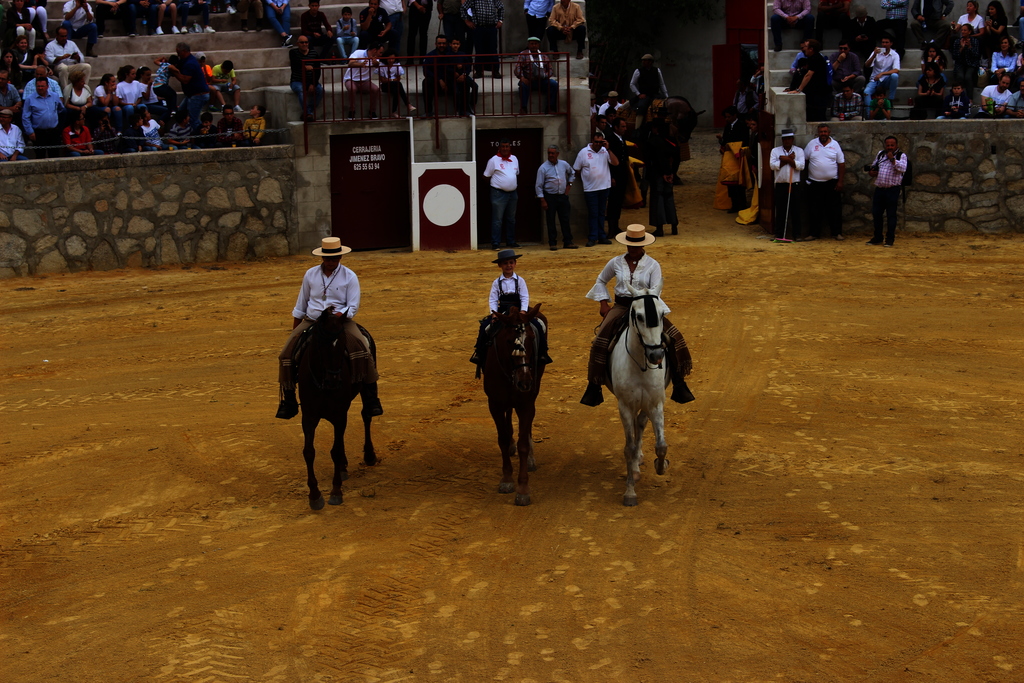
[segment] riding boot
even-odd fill
[[[603,401],[603,393],[601,385],[593,382],[589,382],[585,393],[580,401],[581,404],[593,407],[600,405]]]
[[[282,389],[282,397],[276,414],[276,418],[285,419],[290,419],[297,415],[299,411],[299,407],[294,389]]]
[[[378,387],[376,382],[371,383],[364,383],[361,388],[360,393],[363,405],[363,411],[368,412],[371,417],[381,416],[384,412],[378,397]]]
[[[671,234],[674,235],[678,235],[678,223],[673,223],[671,226]]]
[[[663,237],[664,235],[663,227],[661,226],[657,226],[655,230],[654,230],[652,234],[656,237]]]
[[[680,404],[684,404],[695,400],[694,396],[687,386],[685,381],[680,377],[673,378],[673,390],[671,396],[671,400]]]

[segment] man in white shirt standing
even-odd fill
[[[68,34],[71,39],[85,37],[87,41],[87,47],[85,55],[89,57],[95,57],[93,47],[98,41],[98,31],[93,12],[85,0],[69,0],[63,5],[64,20],[60,26],[68,29]]]
[[[515,238],[517,199],[517,179],[520,169],[518,160],[511,152],[511,143],[507,138],[499,141],[498,153],[488,160],[483,174],[490,182],[491,220],[491,233],[492,249],[499,252],[503,228],[507,239],[506,246],[513,249],[520,247]]]
[[[349,355],[353,384],[363,384],[360,392],[364,410],[375,416],[383,415],[383,411],[377,393],[378,374],[368,341],[353,320],[360,306],[361,292],[358,278],[354,272],[340,264],[343,255],[352,252],[351,248],[343,246],[337,237],[322,238],[322,246],[311,253],[322,258],[322,263],[307,270],[293,312],[293,330],[279,356],[279,382],[281,390],[281,399],[276,418],[290,419],[298,413],[292,358],[294,347],[301,333],[312,325],[332,305],[334,315],[346,317],[343,327],[344,344]]]
[[[391,29],[385,36],[388,42],[388,46],[398,54],[401,44],[401,38],[404,32],[404,25],[403,20],[407,5],[406,0],[381,0],[380,6],[387,14],[391,25]]]
[[[821,222],[828,221],[832,238],[840,241],[845,240],[842,230],[842,192],[845,173],[845,156],[839,143],[830,137],[830,127],[826,124],[818,124],[818,137],[809,142],[804,151],[808,173],[808,224],[802,241],[813,241],[821,237]]]
[[[69,30],[63,25],[57,29],[55,39],[46,44],[44,53],[59,81],[62,94],[69,82],[68,72],[69,68],[78,64],[85,74],[87,84],[91,75],[91,65],[85,62],[83,54],[75,43],[68,39]]]
[[[579,153],[573,167],[582,180],[584,196],[588,210],[588,240],[585,246],[592,247],[596,244],[610,245],[611,241],[607,239],[604,227],[608,197],[612,182],[610,167],[618,165],[619,160],[608,148],[608,143],[603,133],[595,130],[590,144],[583,148]]]
[[[866,61],[865,66],[871,68],[871,77],[864,91],[865,99],[870,101],[878,88],[888,89],[888,96],[889,100],[895,100],[901,65],[899,54],[892,47],[892,39],[884,35],[881,39],[881,47],[876,48]]]
[[[356,101],[357,93],[370,94],[370,118],[374,119],[378,118],[375,104],[379,101],[379,87],[372,81],[372,73],[375,72],[384,49],[384,44],[379,42],[373,42],[368,49],[354,50],[349,59],[349,67],[344,74],[344,82],[349,95],[349,104],[348,119],[354,119],[356,112]]]
[[[799,237],[799,216],[801,208],[802,194],[800,182],[801,172],[805,166],[804,150],[794,145],[794,130],[784,128],[781,133],[781,145],[774,148],[770,155],[770,167],[774,172],[774,224],[775,238],[781,240]],[[787,233],[787,222],[791,222],[793,229],[792,233]]]

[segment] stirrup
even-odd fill
[[[603,392],[601,386],[595,383],[590,383],[580,401],[581,404],[593,407],[595,407],[603,403]]]
[[[296,416],[299,411],[299,406],[295,398],[294,394],[287,396],[281,400],[275,417],[281,419],[290,419]]]
[[[680,379],[673,382],[673,391],[670,397],[671,400],[678,403],[683,404],[694,401],[695,397],[694,396],[686,384],[684,380]]]

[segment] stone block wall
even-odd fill
[[[295,251],[295,176],[292,146],[273,146],[260,149],[234,149],[149,153],[111,157],[46,160],[0,164],[0,277],[45,273],[230,260],[286,255]]]
[[[896,135],[901,149],[908,153],[913,165],[914,181],[907,191],[904,215],[905,229],[910,232],[1005,233],[1024,232],[1024,120],[942,120],[938,121],[849,122],[831,123],[832,135],[843,147],[846,159],[844,202],[844,230],[869,231],[873,225],[871,216],[872,178],[862,170],[882,148],[884,136]]]

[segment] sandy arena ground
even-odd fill
[[[695,353],[694,404],[666,404],[671,469],[659,478],[648,455],[636,508],[623,508],[623,437],[613,400],[595,409],[579,405],[597,305],[582,298],[603,263],[620,249],[604,247],[567,252],[527,246],[520,270],[550,320],[552,357],[538,403],[532,507],[518,508],[497,490],[501,464],[481,385],[467,361],[494,267],[489,253],[356,253],[345,259],[363,281],[362,321],[378,338],[385,415],[373,425],[380,465],[361,466],[359,429],[348,432],[351,472],[344,505],[312,513],[307,504],[299,421],[274,420],[276,363],[302,273],[316,258],[24,278],[0,282],[3,313],[0,484],[0,652],[4,681],[439,682],[1024,681],[1024,488],[1021,237],[899,236],[895,250],[866,247],[864,237],[775,246],[709,207],[715,158],[704,143],[676,192],[684,219],[679,236],[662,239],[649,250],[666,271],[665,298]],[[330,427],[318,434],[318,475],[330,479]]]

